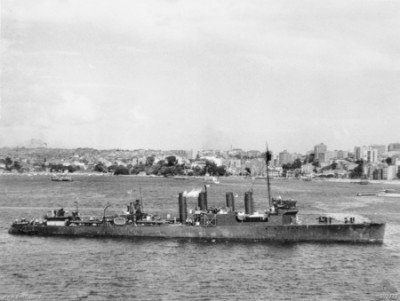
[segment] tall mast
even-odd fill
[[[139,186],[140,200],[140,204],[142,212],[143,212],[144,209],[142,208],[144,208],[143,203],[142,193],[141,190],[141,185],[139,181]]]
[[[268,171],[269,161],[270,161],[272,157],[270,151],[268,149],[268,143],[266,146],[266,157],[265,155],[266,163],[266,174],[267,180],[268,196],[269,206],[271,209],[272,205],[271,192],[270,186],[269,169]]]

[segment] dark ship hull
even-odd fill
[[[226,223],[227,216],[223,217],[225,225],[218,225],[218,216],[216,216],[215,224],[201,225],[190,225],[179,223],[159,223],[151,222],[133,223],[121,225],[117,225],[109,223],[101,223],[96,225],[60,226],[36,225],[14,225],[9,230],[10,234],[49,236],[94,237],[117,237],[146,238],[150,237],[159,238],[179,238],[202,239],[222,239],[264,241],[299,242],[340,242],[363,243],[382,243],[384,238],[385,223],[335,224],[310,224],[306,225],[298,224],[289,224],[281,225],[268,222],[239,222],[231,215],[232,223]]]

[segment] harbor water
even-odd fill
[[[48,211],[62,208],[71,211],[78,205],[81,215],[102,217],[105,205],[112,204],[106,214],[121,214],[128,204],[136,199],[142,199],[144,211],[164,217],[168,215],[178,217],[178,193],[199,189],[206,184],[204,179],[184,179],[126,176],[95,176],[73,175],[73,182],[52,182],[49,176],[1,175],[0,183],[0,300],[217,300],[400,300],[400,198],[389,198],[373,196],[356,196],[359,192],[377,191],[384,188],[396,188],[396,185],[371,184],[367,185],[326,181],[272,180],[272,195],[296,199],[300,211],[299,218],[302,223],[315,222],[318,215],[325,214],[342,221],[345,217],[355,217],[356,222],[372,220],[387,223],[384,243],[380,245],[303,243],[271,243],[248,241],[165,239],[116,239],[13,236],[6,232],[16,218],[41,218]],[[253,189],[255,212],[267,209],[267,191],[265,179],[220,178],[219,184],[210,183],[208,188],[208,207],[225,207],[225,192],[233,192],[236,210],[244,211],[244,195],[247,190]],[[188,198],[188,209],[195,209],[197,198]]]

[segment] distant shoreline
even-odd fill
[[[87,176],[110,176],[114,175],[111,173],[107,173],[89,172],[69,173],[66,174],[61,172],[39,172],[19,173],[9,173],[3,172],[5,173],[0,173],[0,176],[30,176],[28,177],[35,176],[46,176],[59,175],[80,176],[78,175]]]
[[[367,180],[369,184],[387,184],[400,185],[400,180]],[[337,182],[350,183],[359,184],[360,180],[358,179],[324,179],[323,181]]]
[[[40,176],[65,175],[66,174],[58,172],[54,173],[47,172],[13,173],[4,172],[0,174],[0,176],[25,176],[29,177]],[[350,179],[320,178],[316,178],[311,181],[318,182],[325,182],[346,183],[359,184],[362,179]],[[76,172],[74,173],[68,173],[68,176],[97,176],[115,176],[111,173],[89,172]],[[400,185],[400,179],[394,180],[367,180],[368,184],[377,184],[396,185]],[[140,178],[151,177],[164,178],[164,176],[150,175],[115,175],[118,176],[138,177]],[[274,177],[273,180],[278,180],[301,181],[301,179],[293,178],[284,178]],[[187,179],[196,179],[203,178],[206,176],[186,176]],[[229,176],[226,178],[246,178],[243,176],[236,176]],[[170,176],[172,177],[167,178],[174,178],[174,176]]]

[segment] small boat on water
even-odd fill
[[[312,176],[304,176],[300,177],[303,181],[309,182],[312,181]]]
[[[62,182],[69,182],[73,181],[73,178],[71,176],[63,175],[57,176],[59,175],[54,175],[51,177],[51,181]]]
[[[376,195],[380,197],[400,197],[400,192],[399,190],[391,189],[384,189],[380,191],[379,191]]]
[[[399,190],[391,189],[385,189],[375,192],[363,192],[357,193],[357,196],[369,196],[386,197],[395,197],[400,198],[400,192]]]
[[[206,175],[204,179],[204,180],[206,183],[215,184],[220,184],[219,177],[215,176],[212,176]]]
[[[197,207],[188,211],[186,194],[180,192],[178,202],[179,216],[172,218],[168,215],[166,219],[142,211],[138,200],[136,204],[131,203],[124,214],[116,215],[106,215],[106,210],[111,205],[105,206],[102,217],[82,218],[77,209],[68,215],[63,209],[49,214],[44,219],[20,220],[15,221],[8,230],[9,234],[53,236],[86,237],[120,237],[139,238],[144,237],[202,239],[209,239],[294,242],[337,242],[360,243],[383,243],[385,228],[385,223],[371,222],[359,222],[353,217],[347,217],[342,220],[336,220],[328,216],[321,216],[313,223],[302,223],[298,217],[297,201],[291,199],[271,198],[269,177],[267,172],[268,196],[268,202],[269,208],[260,210],[254,209],[253,191],[246,191],[244,197],[244,211],[236,210],[234,193],[226,192],[226,206],[222,208],[208,207],[207,185],[199,191]],[[267,167],[270,158],[267,150]]]

